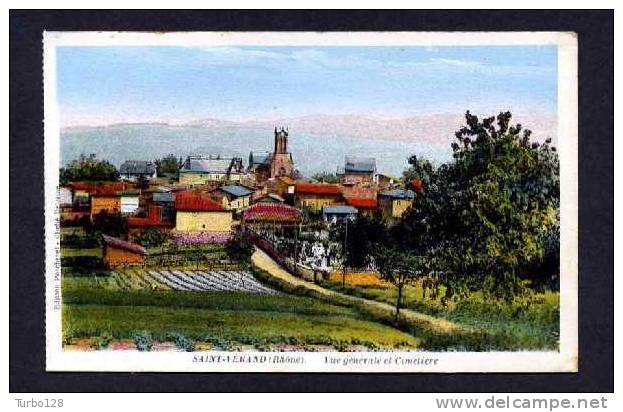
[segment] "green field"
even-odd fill
[[[102,247],[90,248],[70,248],[62,246],[60,249],[61,257],[71,257],[84,256],[95,257],[102,258]]]
[[[485,297],[481,292],[473,292],[467,297],[447,300],[446,305],[442,303],[443,287],[438,297],[432,298],[429,291],[424,299],[421,285],[417,284],[406,287],[403,293],[403,307],[434,316],[447,319],[455,323],[494,337],[503,350],[522,350],[557,349],[559,334],[559,292],[546,291],[541,293],[530,291],[510,302]],[[341,283],[325,281],[322,285],[326,288],[352,295],[395,305],[397,297],[396,287],[358,286],[347,285],[343,288]]]
[[[65,278],[63,285],[63,329],[65,342],[69,344],[75,339],[108,336],[114,339],[133,339],[136,335],[147,333],[156,341],[171,341],[170,335],[180,335],[193,341],[202,342],[226,341],[229,345],[246,344],[262,350],[270,349],[271,345],[288,344],[301,345],[302,350],[314,350],[314,344],[340,350],[361,349],[389,349],[393,348],[414,349],[418,347],[419,341],[415,337],[391,327],[362,318],[355,310],[329,304],[310,298],[286,295],[270,296],[236,293],[218,293],[166,291],[160,292],[144,291],[114,291],[102,287],[103,282],[90,278]]]

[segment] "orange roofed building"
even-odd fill
[[[359,215],[366,215],[370,216],[374,214],[378,209],[378,200],[371,198],[345,198],[347,205],[354,207],[359,211]]]
[[[297,208],[302,209],[307,209],[316,212],[320,212],[324,206],[344,204],[344,200],[342,195],[342,191],[339,185],[333,184],[298,183],[297,183],[294,187],[294,203]]]
[[[179,192],[175,199],[176,219],[175,230],[181,232],[230,232],[232,227],[233,220],[232,218],[233,212],[224,208],[218,203],[196,192]]]
[[[148,254],[146,249],[137,244],[119,239],[111,236],[103,235],[103,260],[105,265],[110,268],[115,267],[129,265],[139,265],[144,263]]]
[[[103,210],[109,213],[121,213],[121,193],[127,188],[124,182],[114,182],[94,186],[91,193],[90,206],[90,214],[92,218]]]

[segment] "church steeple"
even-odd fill
[[[288,153],[287,150],[288,131],[282,127],[279,131],[276,127],[275,130],[275,143],[274,154],[283,154]]]
[[[283,127],[279,128],[275,128],[275,135],[274,152],[272,156],[270,177],[293,176],[294,168],[292,157],[288,150],[287,144],[288,142],[288,129]]]

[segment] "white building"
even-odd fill
[[[121,180],[135,182],[142,178],[149,180],[157,178],[157,170],[156,166],[153,162],[149,161],[135,160],[126,160],[120,167],[119,172]]]
[[[127,215],[132,215],[136,214],[139,208],[139,193],[131,193],[123,192],[120,197],[120,210],[122,214]]]
[[[59,206],[63,207],[64,206],[71,206],[73,202],[73,198],[71,189],[65,187],[61,187],[59,190]]]

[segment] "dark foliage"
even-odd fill
[[[115,237],[125,237],[128,232],[127,222],[120,213],[110,213],[105,210],[103,210],[94,216],[93,222],[85,227],[86,232],[91,235],[99,235],[104,234]]]
[[[170,153],[169,155],[160,159],[156,159],[154,162],[157,168],[157,173],[159,177],[170,176],[168,177],[176,178],[178,177],[181,164],[181,159],[176,158],[176,156]]]
[[[78,159],[74,160],[65,167],[60,169],[59,182],[61,186],[73,181],[115,181],[119,179],[119,174],[115,166],[104,160],[98,160],[95,154],[92,154],[86,157],[83,153]]]
[[[228,256],[232,261],[237,261],[244,265],[250,264],[251,256],[254,251],[254,247],[250,240],[239,232],[237,232],[232,239],[228,241],[225,248]]]

